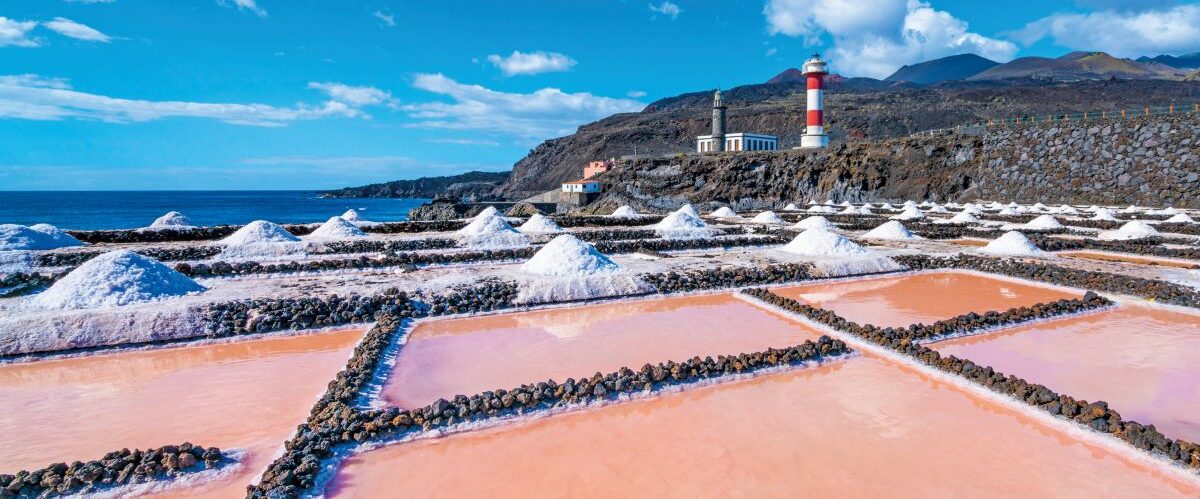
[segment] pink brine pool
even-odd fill
[[[1047,386],[1057,391],[1092,401],[1105,400],[1126,419],[1154,425],[1170,437],[1200,441],[1200,390],[1196,387],[1200,376],[1200,315],[1139,306],[1124,305],[1112,311],[1020,327],[988,334],[936,343],[929,346],[944,354],[953,354]]]
[[[82,357],[0,365],[0,444],[0,472],[13,473],[22,469],[35,469],[56,462],[97,459],[109,451],[125,448],[146,448],[189,441],[196,444],[245,451],[245,457],[236,473],[222,480],[169,493],[191,497],[244,497],[246,484],[258,476],[279,447],[302,421],[329,381],[343,367],[363,330],[347,330],[218,344],[99,354]]]
[[[569,377],[579,378],[614,371],[623,366],[636,370],[647,363],[759,351],[771,347],[789,347],[821,335],[810,327],[760,309],[728,294],[646,300],[469,318],[429,321],[418,324],[399,353],[396,366],[381,394],[387,402],[405,408],[421,407],[436,400],[553,379],[561,382]]]
[[[1123,454],[1071,438],[1025,415],[878,358],[861,357],[786,372],[440,438],[395,444],[348,458],[325,492],[339,498],[389,497],[401,491],[407,496],[428,498],[711,497],[1139,497],[1193,497],[1200,493],[1196,485],[1147,467]]]
[[[1047,286],[990,277],[973,273],[946,271],[893,276],[847,281],[784,287],[771,289],[776,293],[810,305],[831,310],[851,321],[863,324],[872,324],[883,327],[906,326],[917,323],[928,324],[971,312],[1002,311],[1017,307],[1081,296]]]

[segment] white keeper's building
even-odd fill
[[[716,148],[718,139],[712,135],[697,136],[697,152],[701,153],[721,151],[769,151],[778,150],[778,137],[773,135],[749,133],[733,133],[724,135],[724,149]]]

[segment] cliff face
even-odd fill
[[[979,135],[954,134],[929,138],[907,138],[836,145],[828,150],[739,153],[623,161],[600,177],[607,185],[607,193],[586,211],[603,214],[622,204],[653,210],[672,209],[685,202],[734,205],[735,209],[779,208],[791,202],[801,203],[813,198],[858,201],[903,200],[967,201],[979,198],[1049,203],[1174,205],[1180,207],[1200,207],[1200,116],[1190,114],[1119,121],[1064,123],[992,128]]]
[[[493,190],[509,176],[510,172],[480,172],[476,171],[458,175],[441,177],[424,177],[419,179],[395,181],[321,192],[322,197],[359,197],[408,198],[423,198],[446,197],[456,199],[481,200],[491,198]]]
[[[1053,84],[1023,80],[1000,82],[960,82],[915,88],[905,86],[885,88],[850,84],[827,91],[826,104],[827,129],[835,143],[850,141],[850,150],[873,147],[857,143],[905,136],[915,132],[1011,116],[1045,115],[1086,111],[1140,109],[1146,105],[1163,105],[1174,100],[1189,103],[1200,99],[1200,85],[1196,82],[1164,81],[1091,81]],[[709,133],[711,92],[665,99],[649,106],[645,112],[616,115],[581,127],[576,134],[544,142],[514,166],[512,176],[494,191],[505,199],[518,199],[556,188],[561,182],[578,178],[587,161],[634,154],[658,156],[694,150],[694,136]],[[728,132],[761,132],[779,135],[782,149],[796,146],[803,131],[805,104],[804,87],[791,83],[749,85],[722,94],[728,98]]]

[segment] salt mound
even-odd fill
[[[1006,205],[1004,205],[1010,208],[1016,209],[1020,207],[1021,206],[1014,201],[1012,201]]]
[[[677,211],[670,214],[658,223],[653,226],[653,230],[662,237],[668,239],[691,239],[709,237],[713,233],[712,229],[708,228],[705,222],[699,218],[684,212]]]
[[[840,212],[841,214],[852,215],[858,215],[859,213],[858,209],[852,206],[848,206]]]
[[[610,217],[617,218],[634,218],[640,216],[633,208],[627,205],[624,205],[614,210]]]
[[[861,215],[872,215],[873,213],[869,205],[867,205],[858,208],[858,214]]]
[[[186,276],[151,258],[126,250],[117,250],[100,255],[87,261],[53,284],[50,288],[34,297],[32,302],[40,307],[60,309],[77,309],[122,306],[129,304],[185,295],[191,293],[204,291],[205,288]]]
[[[1139,220],[1134,220],[1126,223],[1116,230],[1106,231],[1100,233],[1098,237],[1101,239],[1112,240],[1120,240],[1137,239],[1156,236],[1160,233],[1154,227],[1143,221]]]
[[[810,213],[832,214],[837,213],[837,210],[834,208],[826,206],[817,205],[809,207],[806,211]]]
[[[889,240],[897,240],[922,239],[912,233],[901,223],[895,220],[886,222],[879,226],[863,234],[862,238]]]
[[[1169,223],[1196,223],[1195,220],[1185,213],[1179,213],[1165,220],[1164,222]]]
[[[824,205],[829,206],[836,206],[836,203],[831,199],[827,199],[824,203]]]
[[[717,209],[710,213],[709,217],[720,218],[739,218],[738,214],[728,207],[722,207]]]
[[[1051,215],[1041,215],[1033,219],[1023,225],[1024,228],[1030,230],[1051,230],[1063,228],[1063,225]]]
[[[539,250],[526,262],[521,267],[522,272],[535,275],[557,277],[574,277],[616,272],[620,270],[619,266],[607,257],[599,252],[591,245],[569,234],[565,234],[556,237]]]
[[[347,221],[354,222],[359,221],[360,217],[357,211],[353,209],[349,209],[339,217]]]
[[[1096,205],[1092,205],[1082,210],[1086,212],[1094,213],[1100,209],[1102,209],[1098,206]]]
[[[520,226],[519,231],[528,234],[552,234],[565,232],[552,218],[539,214],[532,214],[529,219]]]
[[[698,211],[692,204],[688,203],[689,204],[685,204],[674,212],[680,212],[685,213],[699,219],[700,215]]]
[[[996,239],[988,243],[981,251],[987,253],[998,255],[1015,256],[1030,256],[1039,255],[1044,253],[1035,245],[1022,233],[1018,231],[1009,231]]]
[[[65,247],[80,246],[84,244],[66,233],[48,224],[36,224],[32,226],[27,226],[12,224],[0,224],[0,251],[25,250],[47,250]]]
[[[1057,214],[1066,215],[1076,215],[1079,213],[1077,209],[1069,205],[1064,204],[1057,208],[1050,211]]]
[[[760,213],[754,217],[753,216],[752,222],[766,224],[783,224],[784,222],[780,216],[774,212],[769,210]]]
[[[810,216],[798,222],[791,227],[805,230],[812,229],[834,230],[836,227],[824,217],[820,216]]]
[[[325,239],[341,239],[367,237],[367,234],[360,229],[349,220],[340,216],[334,216],[325,222],[306,237],[308,239],[318,240]]]
[[[809,229],[799,234],[790,242],[783,246],[782,251],[795,254],[808,256],[839,257],[861,256],[870,253],[867,249],[834,232],[822,229]]]
[[[811,206],[821,204],[814,198],[812,199],[810,199],[810,200],[807,204]]]
[[[935,223],[965,224],[979,223],[979,219],[975,217],[973,213],[966,208],[949,219],[939,220]]]
[[[997,215],[1008,216],[1019,215],[1020,213],[1019,211],[1011,207],[1006,206],[997,212]]]
[[[1092,220],[1108,221],[1118,221],[1114,214],[1112,210],[1107,208],[1097,208],[1094,213]]]
[[[477,217],[465,227],[455,232],[460,240],[461,245],[468,247],[482,249],[507,248],[525,246],[529,243],[524,235],[511,226],[498,212],[493,210],[490,215],[482,218]]]
[[[1032,207],[1032,209],[1039,211],[1043,211],[1047,210],[1048,207],[1042,203],[1040,202],[1036,202]]]
[[[898,214],[891,217],[890,218],[894,220],[917,220],[924,219],[925,215],[915,206],[907,207]]]
[[[887,210],[895,211],[896,209],[894,206],[889,203],[884,202],[880,207],[880,209]]]
[[[238,245],[277,242],[296,242],[301,240],[279,225],[263,220],[256,220],[244,226],[229,236],[219,241],[219,243],[229,245]]]
[[[852,206],[852,203],[848,201],[842,201],[844,202],[840,203],[840,206],[844,207],[848,207]]]
[[[902,208],[905,209],[914,208],[918,208],[918,204],[911,200],[907,200],[903,203]]]
[[[918,205],[918,207],[923,208],[928,208],[933,206],[935,204],[928,200],[925,200]]]
[[[1121,209],[1121,213],[1127,214],[1140,212],[1142,209],[1134,205],[1129,205],[1129,206],[1122,210]]]
[[[500,214],[498,210],[493,206],[490,205],[481,210],[481,212],[470,218],[471,221],[477,220],[499,216]]]
[[[1175,215],[1181,212],[1173,207],[1166,207],[1168,208],[1160,209],[1150,210],[1145,213],[1152,215]]]
[[[859,208],[862,209],[862,208],[869,209],[874,209],[875,207],[870,203],[865,203]]]
[[[946,208],[935,203],[928,207],[927,212],[932,213],[947,213],[949,212]]]
[[[782,211],[799,211],[800,209],[798,206],[793,203],[790,203],[784,207]]]
[[[188,229],[195,228],[194,223],[189,218],[177,211],[171,211],[156,219],[147,227],[152,230],[173,229]]]

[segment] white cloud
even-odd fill
[[[117,98],[74,90],[66,80],[35,75],[0,76],[0,118],[38,120],[86,119],[117,123],[143,122],[169,118],[206,118],[233,124],[260,126],[282,126],[294,121],[332,117],[371,118],[362,108],[392,102],[389,93],[370,87],[353,87],[332,83],[311,83],[310,87],[328,94],[329,99],[318,104],[299,103],[290,107],[280,107],[263,104],[214,103],[179,101],[157,101]]]
[[[638,90],[630,90],[626,95],[631,98],[635,98],[635,99],[644,97],[648,94],[644,91]]]
[[[110,37],[99,31],[88,26],[63,17],[56,17],[54,20],[42,23],[45,27],[64,36],[80,40],[106,43],[110,41]]]
[[[1200,5],[1191,4],[1159,9],[1132,11],[1107,10],[1077,14],[1056,14],[1037,20],[1011,36],[1027,46],[1049,36],[1059,45],[1078,50],[1099,50],[1121,57],[1136,57],[1141,55],[1174,54],[1190,53],[1200,50]]]
[[[664,1],[658,5],[650,4],[649,7],[650,11],[670,17],[672,20],[676,19],[682,10],[678,5],[668,1]]]
[[[824,34],[834,41],[828,55],[832,65],[841,72],[856,76],[886,77],[902,65],[968,52],[999,61],[1008,61],[1017,53],[1017,47],[1013,43],[970,32],[967,23],[920,0],[863,0],[855,2],[836,0],[770,0],[764,9],[769,33],[804,38],[807,44],[816,44]]]
[[[257,4],[256,0],[216,0],[219,5],[224,6],[230,6],[231,4],[241,10],[247,10],[261,17],[267,17],[267,11],[259,6]]]
[[[499,68],[507,76],[567,71],[576,64],[576,61],[561,53],[540,51],[529,53],[523,53],[515,50],[511,55],[505,57],[495,54],[490,55],[486,58],[490,63]]]
[[[412,126],[447,129],[488,131],[533,140],[541,140],[571,133],[581,124],[617,113],[641,110],[645,104],[632,100],[596,96],[589,93],[566,93],[556,88],[545,88],[526,94],[500,92],[480,86],[460,83],[441,74],[418,74],[413,87],[449,97],[453,102],[432,102],[407,105],[400,107],[418,121]]]
[[[33,21],[18,21],[0,16],[0,47],[10,46],[25,47],[36,47],[40,44],[35,40],[28,37],[29,32],[35,28],[37,23]]]
[[[392,27],[396,26],[394,15],[390,13],[386,13],[380,10],[375,10],[372,15],[388,26]]]

